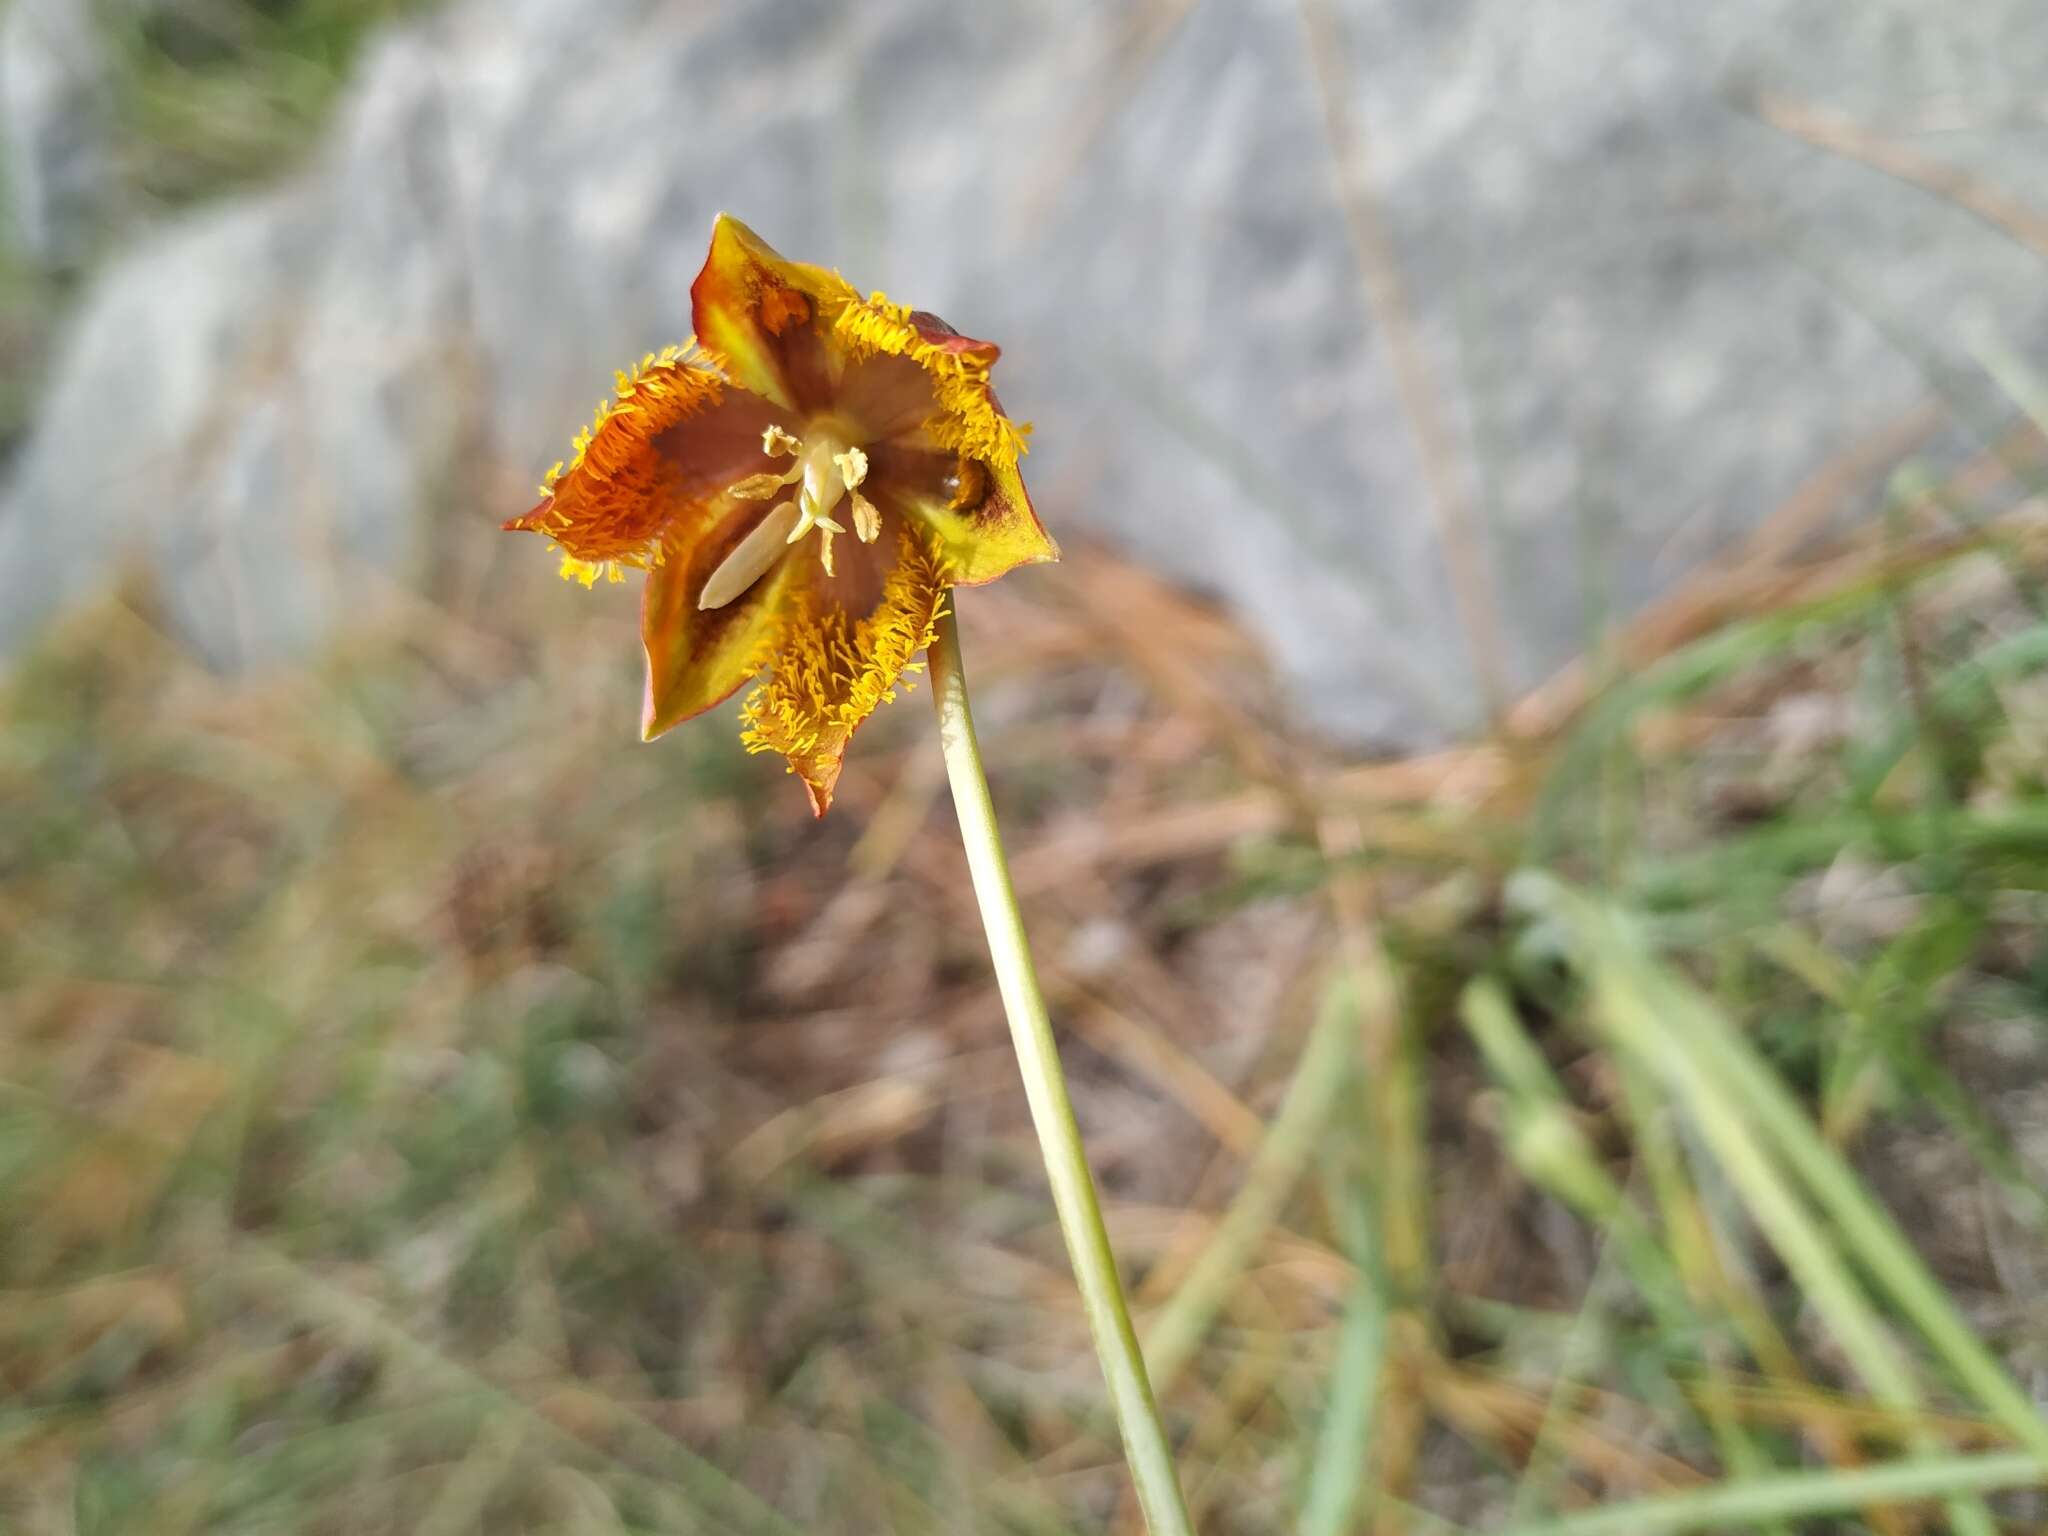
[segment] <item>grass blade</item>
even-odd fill
[[[1329,987],[1277,1114],[1248,1171],[1240,1191],[1180,1287],[1154,1317],[1144,1336],[1144,1351],[1155,1391],[1163,1394],[1194,1353],[1261,1242],[1278,1219],[1351,1078],[1346,1068],[1358,1034],[1359,1002],[1352,983],[1340,980]]]
[[[1328,1405],[1319,1430],[1300,1526],[1301,1536],[1343,1536],[1352,1529],[1370,1461],[1375,1412],[1385,1355],[1386,1306],[1371,1249],[1374,1224],[1358,1181],[1332,1179],[1331,1197],[1343,1228],[1345,1246],[1358,1271],[1348,1302],[1331,1376]]]
[[[1779,1475],[1621,1503],[1557,1519],[1514,1525],[1503,1530],[1499,1536],[1657,1536],[1742,1526],[1775,1519],[1813,1517],[1902,1502],[1978,1496],[1996,1490],[2048,1485],[2048,1467],[2027,1452],[2009,1452],[1992,1455],[1958,1456],[1856,1469]]]

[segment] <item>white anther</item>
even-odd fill
[[[770,510],[720,564],[706,581],[697,604],[700,612],[722,608],[741,596],[765,574],[780,556],[788,540],[788,530],[799,521],[799,514],[795,502],[785,501]]]

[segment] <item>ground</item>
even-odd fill
[[[0,1504],[21,1531],[1135,1530],[985,962],[922,690],[889,708],[857,742],[836,809],[819,823],[775,760],[744,756],[721,715],[641,746],[631,598],[558,586],[537,551],[481,531],[461,569],[428,594],[387,593],[356,643],[306,670],[224,681],[184,660],[131,590],[77,615],[10,683],[0,738],[0,985],[11,999],[0,1081],[0,1200],[10,1321],[0,1339]],[[2027,507],[1975,528],[1926,495],[1846,544],[1725,562],[1471,748],[1417,760],[1341,764],[1283,728],[1253,648],[1224,619],[1095,550],[960,601],[996,791],[1090,1146],[1203,1530],[1562,1529],[1689,1529],[1685,1498],[1760,1497],[1884,1530],[1970,1529],[1973,1489],[2030,1479],[1997,1450],[2036,1437],[2048,1080],[2037,914],[2047,838],[2035,524]],[[1987,1494],[2007,1530],[2043,1517],[2031,1494]],[[1888,1497],[1882,1477],[1963,1501],[1941,1514]],[[1616,1526],[1544,1522],[1635,1498]]]

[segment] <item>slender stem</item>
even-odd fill
[[[1153,1536],[1192,1536],[1192,1527],[1127,1306],[1063,1074],[1004,853],[973,727],[954,616],[944,614],[928,653],[944,756],[974,887],[1058,1217],[1145,1520]]]

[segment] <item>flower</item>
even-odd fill
[[[692,293],[694,338],[642,360],[546,479],[539,504],[503,527],[545,534],[562,553],[562,573],[587,585],[643,568],[642,630],[647,670],[642,726],[647,741],[718,704],[766,670],[740,711],[748,750],[780,753],[805,783],[816,815],[828,808],[852,732],[920,666],[951,586],[986,584],[1022,564],[1059,558],[1031,506],[1017,466],[1029,432],[1005,416],[988,382],[999,348],[961,335],[933,315],[858,293],[835,272],[783,259],[742,222],[720,214]]]

